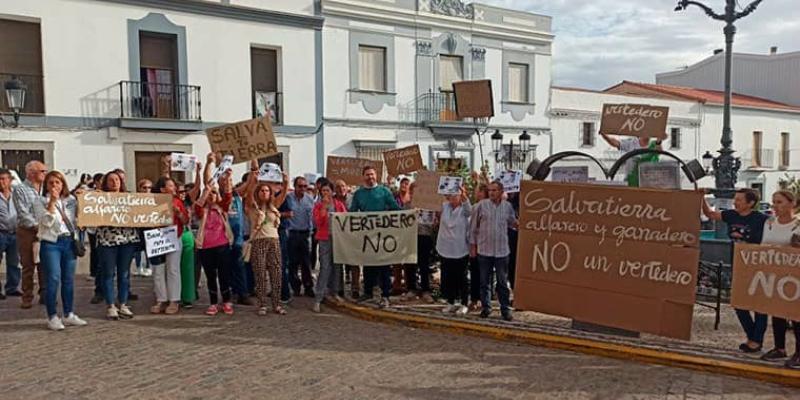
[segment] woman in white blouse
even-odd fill
[[[37,213],[39,225],[38,230],[38,237],[40,241],[40,258],[47,282],[45,296],[48,321],[48,328],[55,331],[63,330],[66,326],[82,326],[88,324],[73,313],[74,279],[76,264],[76,256],[73,249],[77,205],[77,201],[70,193],[64,175],[58,171],[50,171],[45,178],[45,188],[44,209]],[[63,319],[58,317],[56,296],[59,288],[61,289],[61,299],[63,306]]]
[[[766,245],[800,247],[800,219],[795,217],[794,212],[797,202],[795,194],[790,191],[781,190],[774,193],[772,199],[772,205],[775,215],[764,224],[762,240],[761,244]],[[787,357],[786,344],[786,332],[789,326],[789,321],[778,316],[772,316],[772,324],[775,347],[761,357],[768,361],[777,361]],[[800,369],[800,347],[800,324],[796,321],[792,323],[796,346],[796,352],[785,364],[788,368]]]
[[[449,195],[442,208],[439,230],[436,247],[442,261],[442,290],[448,304],[441,312],[450,313],[454,312],[458,315],[464,315],[468,312],[467,303],[469,298],[467,287],[466,273],[469,259],[469,248],[468,235],[470,223],[471,206],[465,188],[462,186],[460,195]],[[461,305],[455,305],[456,299],[460,299]]]

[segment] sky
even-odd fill
[[[554,85],[597,89],[604,89],[624,80],[654,83],[656,73],[672,71],[700,61],[713,53],[714,49],[724,48],[723,22],[708,18],[701,9],[693,6],[683,12],[674,12],[678,0],[479,0],[480,3],[552,16],[555,36],[553,63]],[[778,46],[778,52],[800,51],[800,0],[764,0],[756,11],[737,23],[738,30],[734,43],[734,52],[767,54],[771,46]],[[718,13],[724,12],[725,0],[702,0],[704,4],[711,6]],[[746,6],[751,0],[739,0],[740,6]]]

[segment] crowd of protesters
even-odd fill
[[[366,267],[334,264],[331,228],[332,213],[393,211],[412,208],[416,185],[408,178],[382,180],[373,166],[363,168],[363,183],[358,187],[320,177],[310,183],[303,175],[290,180],[285,173],[281,182],[259,182],[259,166],[254,160],[237,184],[231,170],[216,172],[219,156],[210,153],[204,163],[197,163],[194,183],[185,185],[170,178],[169,170],[154,182],[144,178],[137,183],[136,192],[172,195],[173,222],[179,239],[177,251],[147,259],[142,229],[122,227],[77,228],[77,196],[86,191],[127,192],[124,170],[118,169],[102,174],[81,176],[80,183],[70,191],[63,173],[49,170],[42,162],[32,161],[25,166],[25,181],[12,184],[12,173],[0,168],[0,257],[5,256],[7,282],[0,297],[20,296],[22,309],[32,308],[36,293],[46,309],[48,329],[57,330],[88,324],[74,312],[74,280],[77,257],[82,256],[85,237],[95,290],[91,304],[105,303],[107,319],[115,321],[135,318],[129,303],[139,298],[131,292],[131,267],[138,276],[152,276],[155,302],[148,311],[153,314],[174,315],[198,303],[202,271],[209,301],[205,315],[234,314],[234,305],[255,306],[257,315],[284,314],[295,295],[313,298],[312,311],[322,312],[322,304],[343,302],[345,297],[361,302],[375,301],[380,307],[390,307],[392,299],[435,304],[435,294],[444,302],[442,312],[461,316],[474,312],[487,319],[492,313],[492,297],[497,298],[501,319],[512,321],[512,293],[519,211],[517,193],[505,193],[503,184],[475,171],[471,176],[472,189],[462,186],[459,194],[444,196],[440,212],[430,212],[432,218],[418,218],[418,262],[414,265]],[[709,219],[727,222],[732,240],[783,246],[800,246],[800,220],[793,214],[798,201],[792,191],[777,191],[772,198],[774,214],[770,217],[753,209],[760,199],[754,191],[745,189],[737,191],[733,210],[718,212],[703,202],[703,212]],[[785,337],[790,326],[800,344],[800,324],[772,317],[775,347],[761,357],[770,361],[788,358],[786,366],[800,369],[800,351],[789,357]],[[736,309],[747,339],[739,348],[744,353],[761,353],[769,316]],[[439,266],[438,293],[434,278],[435,266]],[[57,310],[59,290],[62,311]],[[380,295],[372,295],[377,285]]]

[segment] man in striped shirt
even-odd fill
[[[488,318],[491,313],[491,285],[493,271],[496,276],[497,282],[497,292],[503,319],[510,322],[513,318],[510,307],[510,292],[508,280],[508,266],[510,250],[507,231],[510,227],[517,228],[518,221],[512,205],[507,201],[503,199],[503,184],[499,181],[494,181],[488,186],[489,198],[481,201],[474,208],[471,221],[470,250],[470,257],[477,257],[480,270],[480,295],[482,306],[481,318]]]
[[[34,245],[37,241],[38,216],[43,214],[44,210],[43,199],[41,195],[42,186],[47,170],[46,166],[42,163],[34,160],[27,163],[25,167],[26,179],[23,183],[15,187],[13,194],[13,200],[17,213],[17,243],[22,269],[22,288],[23,294],[21,308],[27,309],[32,307],[34,284],[34,273],[38,273],[40,303],[43,303],[42,297],[45,287],[44,273],[36,261],[34,254]]]

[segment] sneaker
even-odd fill
[[[321,311],[321,307],[319,302],[314,302],[313,306],[312,307],[312,311],[316,313],[320,313]]]
[[[786,361],[785,365],[787,368],[794,369],[800,369],[800,352],[796,352],[790,359]]]
[[[457,306],[456,306],[452,304],[449,304],[443,308],[441,312],[443,313],[441,314],[450,314],[457,310]]]
[[[388,297],[383,297],[380,302],[379,305],[380,308],[385,308],[390,307],[390,301]]]
[[[481,307],[479,305],[477,301],[471,301],[468,307],[469,311],[470,312],[475,312],[480,311]]]
[[[488,318],[491,314],[491,310],[489,309],[483,309],[480,314],[480,317],[483,318]]]
[[[143,271],[142,276],[147,277],[151,277],[152,275],[152,269],[150,268],[144,268]]]
[[[143,273],[144,269],[143,267],[137,267],[134,272],[133,275],[134,276],[143,276],[144,272]]]
[[[748,343],[744,343],[739,346],[739,349],[744,353],[750,354],[762,352],[762,345],[758,345],[756,348],[750,347]]]
[[[268,315],[268,311],[267,307],[260,307],[257,313],[260,316],[266,316]]]
[[[109,320],[117,320],[120,318],[117,307],[113,305],[110,306],[109,307],[108,305],[106,318]]]
[[[774,348],[761,356],[761,359],[765,361],[774,361],[783,359],[787,357],[787,353],[786,353],[785,349],[780,349]]]
[[[435,301],[431,295],[431,294],[426,292],[421,296],[421,300],[425,303],[427,304],[431,304],[435,302]]]
[[[99,294],[95,294],[90,301],[91,304],[99,304],[103,302],[104,300],[103,296],[102,296]]]
[[[87,325],[87,322],[78,317],[75,313],[70,313],[67,317],[63,319],[63,324],[67,326],[83,326]]]
[[[52,316],[49,320],[48,318],[48,324],[47,322],[48,329],[56,331],[64,330],[65,328],[64,324],[63,324],[61,319],[56,315]]]
[[[173,315],[178,313],[180,309],[180,307],[177,302],[170,302],[166,308],[165,309],[165,314],[169,315]]]
[[[227,302],[223,304],[222,309],[223,313],[227,315],[233,315],[234,313],[233,303]]]
[[[121,304],[118,310],[118,314],[120,318],[125,319],[132,319],[134,316],[134,314],[126,304]]]
[[[459,316],[464,316],[468,314],[469,310],[467,306],[461,305],[462,306],[458,306],[455,312],[456,315]]]
[[[219,311],[219,306],[215,304],[214,305],[210,305],[205,312],[206,315],[213,316],[217,315]]]

